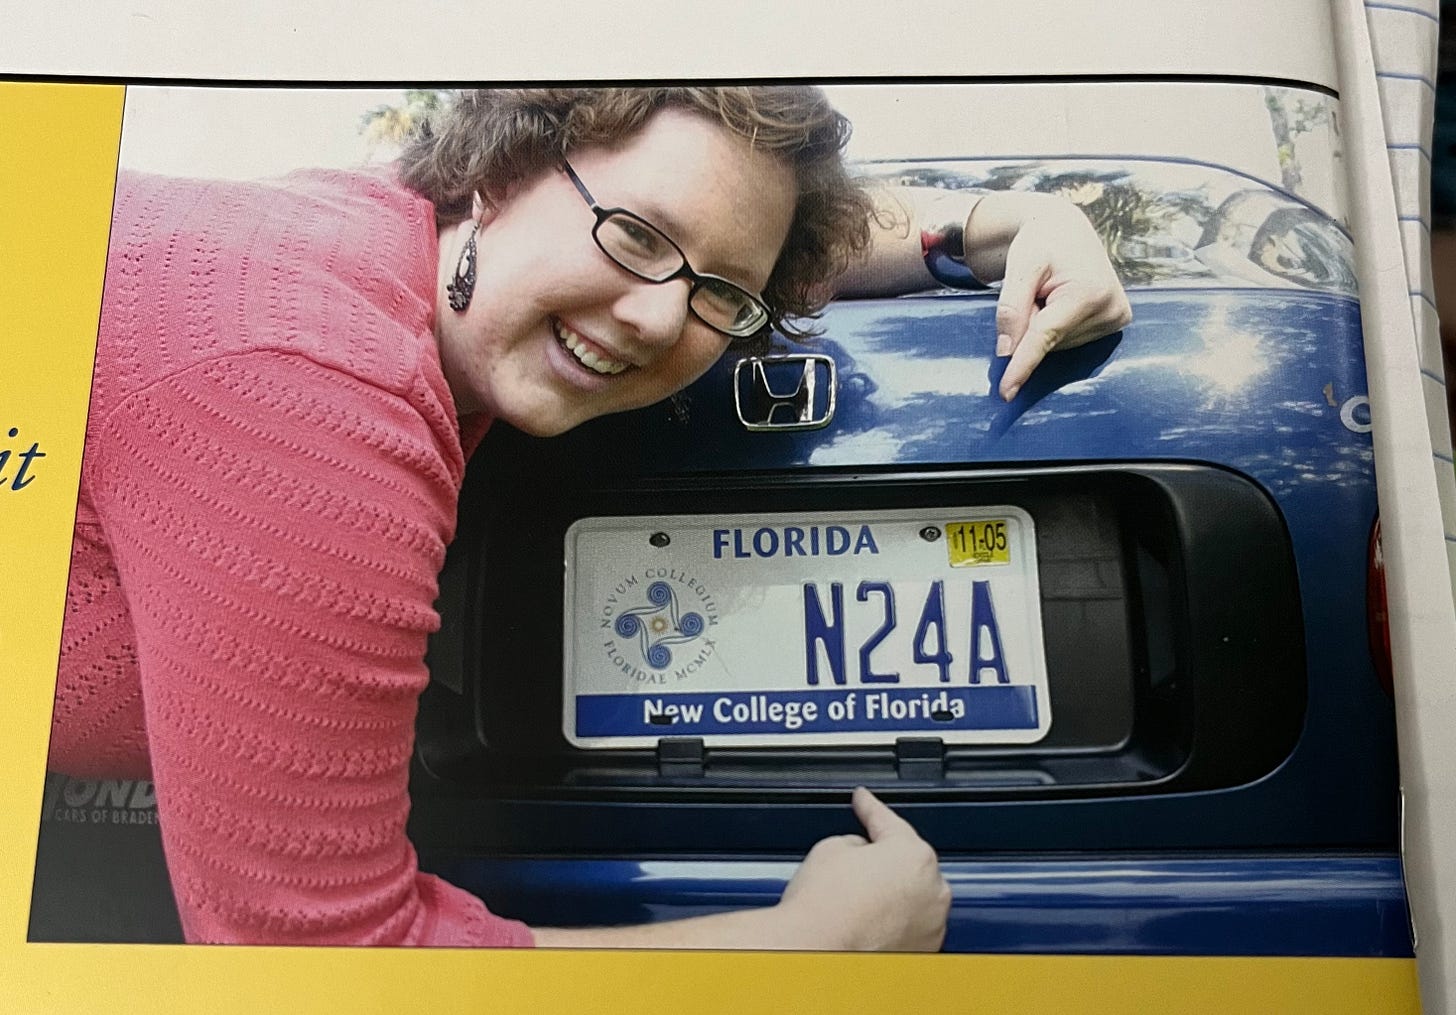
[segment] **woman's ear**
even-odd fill
[[[495,216],[498,210],[495,204],[486,200],[478,190],[472,194],[472,202],[471,217],[477,228],[487,225]]]

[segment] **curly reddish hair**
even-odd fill
[[[460,221],[470,215],[472,196],[478,192],[485,201],[499,201],[513,184],[555,168],[578,147],[617,142],[635,132],[657,111],[669,107],[689,110],[717,122],[756,150],[770,153],[793,170],[799,192],[789,233],[762,295],[778,326],[804,335],[806,327],[785,327],[784,318],[813,318],[829,296],[825,283],[845,270],[869,245],[872,203],[843,165],[842,152],[852,127],[817,87],[785,86],[550,88],[465,90],[420,126],[400,157],[401,180],[433,202],[441,226]]]

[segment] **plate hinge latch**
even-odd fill
[[[702,738],[684,737],[665,737],[658,740],[656,752],[659,776],[664,777],[703,777],[705,768],[705,746]]]
[[[945,770],[945,744],[939,737],[901,737],[895,741],[895,754],[898,777],[903,780],[938,780],[943,778]]]

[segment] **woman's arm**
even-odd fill
[[[533,931],[539,947],[605,948],[610,947],[734,949],[937,951],[944,938],[951,893],[939,870],[936,855],[911,826],[864,788],[856,790],[851,803],[868,836],[848,835],[827,838],[814,846],[788,885],[780,902],[771,907],[633,927],[573,929],[538,928]]]
[[[1002,397],[1010,401],[1049,351],[1080,345],[1126,326],[1132,320],[1127,298],[1092,226],[1076,206],[1058,196],[1017,192],[975,192],[916,187],[878,189],[871,251],[866,260],[836,280],[837,296],[889,295],[921,290],[938,284],[924,264],[928,245],[947,245],[982,282],[1002,282],[997,312],[996,355],[1011,358],[999,387]]]
[[[419,871],[404,826],[416,700],[427,679],[423,661],[427,633],[435,627],[435,580],[454,522],[456,476],[419,408],[393,393],[290,353],[260,352],[219,358],[147,387],[109,414],[95,448],[96,496],[135,630],[151,755],[174,895],[188,940],[215,943],[499,946],[532,943],[526,926],[492,914],[470,894]],[[562,947],[837,948],[935,949],[943,936],[948,895],[933,853],[908,824],[862,789],[853,803],[869,837],[839,836],[816,845],[776,907],[637,928],[537,931],[537,944]]]
[[[191,942],[261,944],[528,945],[532,938],[524,924],[492,915],[474,896],[419,871],[406,833],[407,783],[417,699],[428,679],[423,661],[428,633],[436,626],[436,578],[455,520],[458,453],[449,454],[425,415],[448,420],[445,402],[398,371],[396,392],[294,353],[262,351],[211,359],[144,387],[110,412],[87,449],[95,502],[120,578],[134,635],[166,859],[184,932]],[[335,300],[340,318],[376,326],[362,311],[350,318]]]

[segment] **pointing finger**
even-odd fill
[[[1032,315],[1026,333],[1015,349],[1000,381],[999,392],[1004,400],[1011,401],[1047,354],[1055,349],[1080,344],[1099,333],[1096,329],[1087,330],[1088,321],[1095,319],[1096,304],[1069,288],[1058,290],[1049,295],[1044,306]]]
[[[857,787],[853,794],[852,803],[855,814],[865,828],[869,841],[876,842],[884,838],[908,833],[915,836],[913,828],[902,818],[864,787]]]
[[[996,355],[1000,357],[1010,356],[1026,334],[1030,322],[1037,309],[1036,299],[1046,277],[1045,266],[1024,264],[1009,255],[996,311],[997,338]]]
[[[1014,351],[999,384],[999,392],[1004,401],[1009,402],[1014,399],[1022,386],[1045,357],[1056,345],[1055,336],[1040,329],[1034,324]]]

